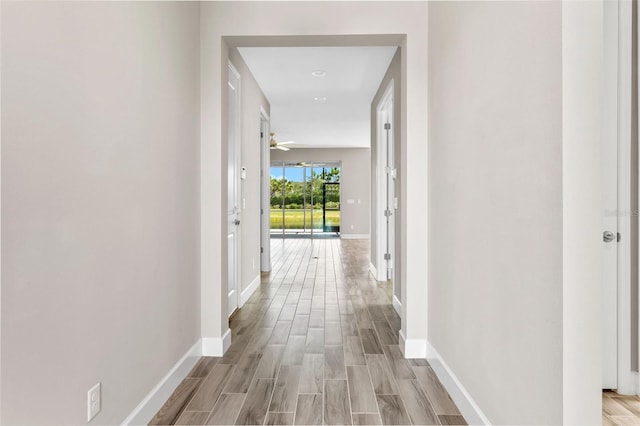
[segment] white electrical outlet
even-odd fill
[[[99,382],[88,391],[87,396],[87,422],[91,421],[101,410],[101,383]]]

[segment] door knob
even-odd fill
[[[603,234],[603,241],[609,243],[607,242],[611,242],[617,240],[617,235],[614,233],[610,231],[604,231]]]
[[[240,221],[241,220],[237,219],[234,221],[234,225],[240,225]]]

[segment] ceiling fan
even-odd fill
[[[279,142],[275,141],[274,137],[275,133],[271,131],[270,136],[271,134],[270,143],[270,149],[277,149],[285,151],[291,150],[289,149],[291,148],[284,146],[295,143],[294,141],[289,141]]]

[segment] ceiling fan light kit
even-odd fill
[[[270,141],[270,149],[277,149],[285,151],[289,151],[290,149],[291,148],[284,146],[286,145],[295,143],[296,142],[292,141],[277,142],[274,138],[275,133],[271,131],[270,136],[271,136]]]

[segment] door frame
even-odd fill
[[[261,272],[270,272],[272,268],[270,253],[270,150],[269,143],[270,121],[269,115],[261,104],[259,108],[261,140],[260,138],[261,155],[260,160],[261,164],[260,195],[261,193],[260,208],[260,242],[261,246],[260,263],[260,268]]]
[[[242,204],[240,201],[242,197],[242,191],[240,177],[241,157],[241,92],[241,75],[229,59],[228,62],[228,70],[237,80],[238,87],[235,90],[237,101],[235,105],[235,111],[228,112],[232,117],[235,130],[233,143],[228,145],[228,155],[233,155],[236,168],[233,178],[235,197],[237,205],[233,207],[234,213],[231,213],[231,206],[227,206],[227,214],[228,218],[235,214],[236,219],[242,216]],[[241,287],[240,281],[241,277],[241,224],[237,224],[235,231],[235,240],[233,256],[227,256],[228,267],[233,273],[234,277],[227,277],[227,295],[230,300],[234,300],[234,304],[229,304],[228,309],[228,316],[230,316],[239,308]],[[232,289],[229,288],[230,281],[234,283]],[[229,191],[229,182],[227,182],[227,191]],[[232,85],[231,84],[228,76],[228,85]],[[227,227],[231,223],[227,220]],[[227,237],[230,231],[227,228]],[[230,261],[234,265],[229,265]]]
[[[640,394],[640,384],[638,372],[632,370],[639,360],[632,359],[632,354],[638,355],[638,348],[632,348],[632,329],[631,325],[632,315],[631,297],[632,291],[631,268],[639,259],[631,259],[631,220],[632,216],[631,181],[631,161],[632,91],[632,33],[632,2],[627,0],[616,0],[609,2],[604,2],[605,12],[604,31],[606,40],[615,40],[611,44],[615,45],[615,54],[611,52],[614,70],[605,74],[605,87],[614,88],[618,113],[604,115],[605,128],[615,129],[617,138],[617,209],[615,213],[617,220],[617,231],[621,237],[617,245],[617,392],[626,395]],[[605,49],[612,47],[605,45]]]
[[[394,247],[395,215],[395,206],[388,206],[389,196],[386,186],[389,145],[392,153],[395,142],[393,138],[394,120],[393,110],[394,106],[394,88],[395,82],[391,78],[376,108],[376,188],[376,241],[377,245],[376,256],[376,280],[381,281],[389,280],[388,271],[388,266],[384,257],[387,252],[391,254],[391,265],[395,259]],[[385,123],[382,119],[383,111],[389,113],[391,128],[389,132],[389,143],[386,139]],[[384,212],[389,207],[392,212],[388,222]],[[396,268],[392,268],[392,274],[391,278],[396,286],[395,274]],[[386,111],[388,107],[391,111]]]

